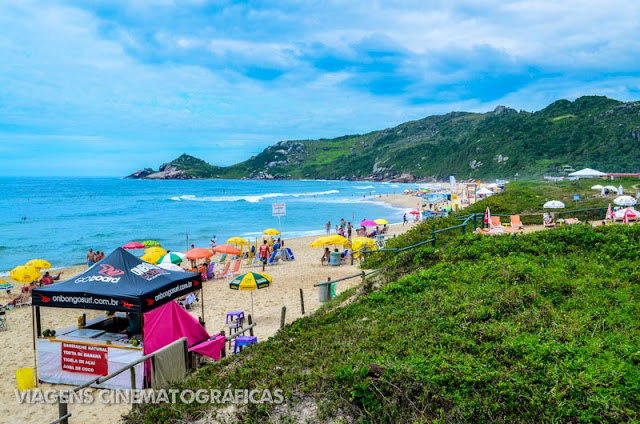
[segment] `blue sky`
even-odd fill
[[[533,111],[561,98],[571,99],[588,94],[606,95],[621,100],[640,100],[640,2],[635,0],[511,1],[506,0],[416,1],[228,1],[222,0],[26,1],[1,3],[0,9],[0,175],[80,175],[121,176],[143,167],[155,167],[186,152],[218,165],[230,165],[254,155],[280,140],[321,138],[373,131],[429,115],[458,111],[486,111],[500,105]]]

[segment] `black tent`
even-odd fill
[[[117,248],[115,251],[80,275],[69,280],[43,287],[34,289],[32,293],[32,305],[37,306],[67,308],[90,309],[144,313],[184,295],[202,288],[201,274],[169,271],[143,261],[121,248]]]

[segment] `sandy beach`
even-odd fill
[[[301,316],[299,289],[303,290],[306,314],[312,313],[320,306],[318,290],[312,285],[329,277],[334,279],[359,273],[357,259],[355,265],[325,266],[321,264],[322,249],[308,247],[317,236],[285,240],[285,246],[291,248],[297,258],[293,261],[267,267],[266,272],[272,276],[274,282],[271,287],[254,292],[254,308],[255,334],[261,342],[276,333],[280,325],[281,307],[286,306],[286,322],[290,323]],[[15,422],[30,422],[45,423],[58,418],[57,405],[30,405],[18,403],[14,391],[16,387],[15,371],[21,367],[34,367],[34,357],[32,337],[32,313],[30,307],[22,307],[7,312],[9,331],[0,331],[0,356],[3,360],[0,370],[0,379],[5,382],[0,388],[0,414],[11,417]],[[209,334],[214,334],[225,328],[224,320],[229,310],[243,310],[250,314],[251,306],[250,293],[229,290],[229,278],[208,281],[204,283],[205,320]],[[71,423],[94,422],[117,422],[119,417],[129,410],[125,405],[105,405],[97,403],[92,405],[69,405],[69,411],[73,414]],[[69,309],[42,308],[42,328],[58,329],[77,324],[78,316],[85,312],[88,319],[102,315],[104,311],[93,311]],[[393,205],[408,208],[418,201],[416,197],[403,195],[390,195],[380,199]],[[86,266],[63,269],[62,280],[69,279],[85,270]],[[393,236],[409,229],[415,223],[404,225],[400,224],[389,226],[389,235]],[[338,283],[336,290],[337,294],[361,282],[359,278]],[[201,308],[199,302],[191,312],[195,316],[200,316]],[[243,265],[241,272],[260,269]],[[20,284],[15,282],[14,296],[19,292]],[[0,298],[0,303],[6,304],[7,298]],[[58,385],[56,389],[69,388]],[[53,387],[45,384],[42,388]]]

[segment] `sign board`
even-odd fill
[[[573,200],[580,200],[580,195],[573,195]]]
[[[61,345],[61,366],[63,371],[88,374],[102,376],[108,375],[108,348],[99,346],[90,346],[81,344],[67,343],[62,342]]]
[[[272,215],[280,217],[281,216],[286,216],[286,204],[284,203],[273,203],[272,206]]]
[[[450,176],[450,186],[452,193],[456,191],[457,190],[457,186],[455,177],[454,176]]]

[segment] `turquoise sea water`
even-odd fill
[[[265,228],[278,228],[278,218],[272,216],[272,203],[285,203],[287,216],[281,218],[281,229],[285,238],[324,233],[325,223],[330,220],[334,228],[341,218],[356,224],[365,219],[385,218],[390,222],[401,222],[404,209],[391,207],[381,202],[377,195],[400,193],[414,185],[361,182],[329,181],[178,180],[157,181],[109,178],[0,178],[0,275],[32,258],[42,258],[50,261],[55,268],[83,263],[88,248],[108,252],[132,240],[157,240],[167,249],[184,252],[192,243],[199,247],[208,247],[211,236],[216,235],[219,245],[232,236],[253,237],[260,236]]]

